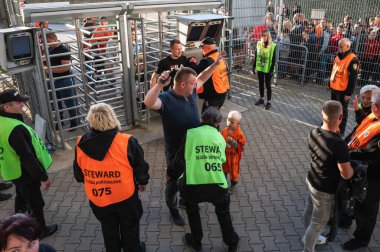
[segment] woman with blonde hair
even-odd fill
[[[138,195],[138,191],[144,191],[150,177],[148,173],[149,167],[148,163],[144,159],[144,154],[143,150],[136,139],[132,136],[128,134],[120,133],[120,124],[113,109],[110,105],[104,103],[100,103],[91,106],[86,119],[87,119],[91,131],[78,138],[75,150],[75,157],[73,167],[76,180],[83,183],[85,191],[94,214],[101,224],[105,246],[107,251],[127,251],[136,252],[145,251],[145,243],[140,242],[139,233],[139,221],[143,212],[142,205]]]
[[[259,105],[264,104],[264,82],[267,90],[267,102],[265,105],[265,109],[268,110],[271,108],[271,98],[272,94],[271,83],[271,79],[273,74],[275,63],[275,56],[276,44],[272,43],[272,39],[269,31],[264,29],[261,33],[261,40],[257,43],[257,47],[255,53],[255,63],[253,66],[254,73],[256,69],[258,75],[259,85],[260,99],[256,101],[255,105]]]

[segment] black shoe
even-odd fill
[[[14,185],[10,182],[3,182],[1,183],[0,184],[0,191],[6,190],[12,187]]]
[[[4,201],[9,199],[13,196],[10,194],[6,194],[0,193],[0,201]]]
[[[228,248],[228,252],[236,252],[238,248],[238,245],[229,245]]]
[[[265,106],[265,110],[269,110],[271,107],[271,103],[267,102]]]
[[[353,251],[351,250],[356,250],[363,247],[364,247],[368,246],[355,239],[351,239],[351,240],[343,244],[343,249],[346,250]]]
[[[349,220],[345,221],[340,221],[338,224],[339,227],[342,228],[346,229],[350,228],[350,227],[352,224],[352,220]]]
[[[202,251],[202,245],[200,244],[195,244],[193,240],[192,235],[190,233],[186,233],[183,237],[183,240],[186,245],[187,246],[191,248],[193,252],[194,251]]]
[[[180,208],[185,209],[186,207],[184,200],[181,198],[178,200],[178,208]]]
[[[183,217],[181,216],[178,210],[179,209],[174,209],[176,210],[170,210],[171,216],[173,221],[175,225],[182,226],[186,225],[185,224]]]
[[[75,127],[78,127],[78,123],[76,122],[70,122],[70,130],[69,128],[68,132],[72,132],[76,130],[77,128]]]
[[[255,105],[257,106],[263,104],[264,104],[264,100],[262,99],[260,99],[256,101]]]
[[[58,229],[58,225],[56,224],[49,224],[51,225],[46,225],[44,230],[42,234],[41,235],[40,239],[42,239],[49,236],[53,235],[57,230]]]
[[[146,247],[145,242],[140,242],[140,250],[141,252],[145,252],[146,251]]]

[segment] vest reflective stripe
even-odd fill
[[[256,66],[256,71],[259,71],[264,73],[268,73],[270,72],[270,68],[272,64],[273,56],[276,45],[277,44],[271,43],[269,49],[268,47],[266,48],[263,47],[261,42],[260,40],[257,44]],[[264,61],[264,62],[261,61],[265,60]]]
[[[338,56],[336,56],[334,60],[332,72],[330,78],[330,88],[337,91],[344,91],[347,89],[349,77],[348,66],[349,66],[351,61],[356,57],[354,53],[350,53],[350,54],[341,60],[340,60]]]
[[[91,158],[84,153],[78,146],[81,137],[78,138],[76,148],[77,162],[83,173],[84,177],[84,185],[86,194],[93,204],[102,207],[123,201],[132,196],[135,190],[133,170],[128,160],[127,152],[128,146],[128,141],[131,136],[126,134],[117,133],[104,159],[100,161]]]
[[[13,180],[18,178],[22,175],[20,158],[14,150],[9,144],[9,137],[14,128],[21,125],[26,128],[31,137],[32,144],[36,157],[45,170],[49,169],[52,163],[52,159],[44,143],[43,142],[32,128],[21,121],[16,119],[0,116],[0,174],[5,181]]]
[[[372,138],[379,134],[380,134],[380,120],[376,120],[376,116],[372,113],[366,117],[355,131],[355,132],[352,136],[350,141],[348,145],[350,150],[358,150],[363,148],[370,142]]]
[[[226,66],[224,60],[222,60],[213,73],[211,78],[212,78],[213,85],[215,90],[218,94],[222,94],[225,93],[229,89],[230,85],[228,77],[227,67]],[[214,54],[209,55],[214,61],[215,62],[219,54],[219,52],[212,53]],[[204,88],[203,86],[197,90],[198,95],[199,94],[204,92]]]
[[[200,127],[188,130],[187,133],[185,148],[186,174],[186,185],[216,184],[223,188],[227,188],[227,182],[221,166],[226,162],[225,151],[226,143],[222,135],[218,132],[216,128],[206,125]]]

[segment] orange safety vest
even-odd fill
[[[76,149],[77,162],[83,173],[84,177],[84,185],[86,194],[91,202],[100,207],[103,207],[126,200],[133,195],[135,188],[133,170],[128,160],[127,155],[128,141],[131,136],[132,135],[117,133],[103,161],[99,161],[88,157],[78,146],[81,137],[78,137]]]
[[[357,56],[353,53],[350,53],[350,54],[341,60],[340,60],[338,56],[336,56],[334,60],[332,72],[330,78],[330,88],[337,91],[344,91],[347,89],[349,77],[348,67],[350,63]]]
[[[227,68],[223,60],[221,62],[213,73],[211,78],[214,86],[215,91],[220,94],[225,93],[229,89],[230,85],[228,78]],[[216,52],[208,56],[214,60],[214,62],[215,62],[220,52]],[[204,88],[203,86],[197,90],[198,95],[199,94],[204,92]]]
[[[364,148],[370,141],[373,137],[379,134],[380,134],[380,120],[376,120],[376,116],[372,113],[366,117],[355,131],[355,132],[352,136],[348,146],[350,150],[358,150]]]

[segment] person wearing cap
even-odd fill
[[[199,98],[204,99],[202,107],[202,112],[206,110],[209,107],[215,107],[218,109],[220,109],[224,103],[225,99],[226,99],[227,91],[230,87],[227,68],[225,63],[222,60],[221,62],[211,76],[202,87],[197,90]],[[207,37],[202,42],[200,46],[202,49],[203,55],[203,59],[199,63],[194,69],[198,74],[214,63],[220,54],[217,49],[216,43],[213,38]]]
[[[23,122],[23,117],[22,115],[24,106],[29,97],[23,96],[17,91],[13,89],[7,89],[0,93],[0,174],[5,181],[10,181],[16,186],[15,212],[28,213],[38,221],[44,228],[43,237],[51,235],[57,231],[58,227],[56,224],[46,225],[43,210],[45,204],[42,196],[40,187],[42,186],[43,190],[47,190],[52,184],[47,172],[52,163],[52,159],[45,145],[32,128]]]
[[[200,123],[199,113],[196,98],[196,90],[200,88],[210,77],[222,59],[221,54],[214,63],[197,76],[197,74],[192,68],[186,67],[181,67],[175,75],[173,88],[165,92],[161,92],[165,86],[170,85],[171,80],[170,71],[164,71],[158,79],[157,84],[152,87],[146,95],[144,103],[148,108],[155,110],[160,113],[163,127],[165,146],[165,153],[167,169],[166,170],[166,183],[165,196],[166,202],[174,224],[181,226],[185,224],[183,219],[179,212],[177,205],[177,196],[178,190],[177,179],[183,171],[172,164],[173,159],[182,141],[187,130],[193,128],[198,127]]]
[[[159,76],[165,71],[170,71],[171,83],[167,86],[165,86],[163,90],[166,91],[171,87],[173,87],[174,82],[174,78],[177,72],[182,66],[187,67],[192,67],[196,62],[194,57],[189,59],[182,55],[182,46],[181,42],[177,39],[170,40],[170,55],[165,58],[160,60],[156,70],[153,74],[151,78],[150,83],[151,89],[155,85]]]
[[[356,160],[363,161],[368,164],[367,171],[367,178],[368,182],[367,193],[365,200],[361,202],[357,201],[355,203],[355,209],[356,229],[353,234],[354,238],[343,244],[343,249],[348,250],[356,250],[362,247],[366,247],[370,242],[376,223],[379,208],[380,194],[380,110],[380,88],[378,87],[372,91],[371,104],[372,113],[365,118],[361,123],[353,132],[350,140],[348,144],[351,159]]]
[[[226,159],[225,152],[226,142],[218,129],[223,117],[216,107],[210,107],[202,113],[202,121],[199,127],[187,130],[185,140],[175,156],[174,163],[178,166],[183,166],[184,171],[178,182],[180,193],[185,202],[187,215],[191,233],[184,234],[184,242],[194,250],[197,251],[202,251],[202,241],[203,234],[201,221],[198,204],[204,202],[212,203],[215,207],[215,212],[222,231],[223,240],[228,246],[228,251],[237,251],[239,236],[235,232],[233,227],[229,208],[230,204],[230,199],[227,191],[228,185],[222,166]]]
[[[86,194],[89,199],[90,206],[96,218],[100,221],[106,250],[112,252],[120,251],[141,252],[145,251],[145,243],[140,242],[140,226],[139,221],[142,215],[143,211],[141,202],[139,198],[138,191],[144,191],[150,177],[148,172],[149,168],[149,164],[144,160],[144,153],[136,138],[128,134],[120,133],[120,123],[113,109],[110,105],[103,103],[98,103],[90,107],[87,119],[90,128],[89,132],[78,138],[75,150],[75,157],[73,166],[75,179],[79,182],[84,183],[84,187]]]

